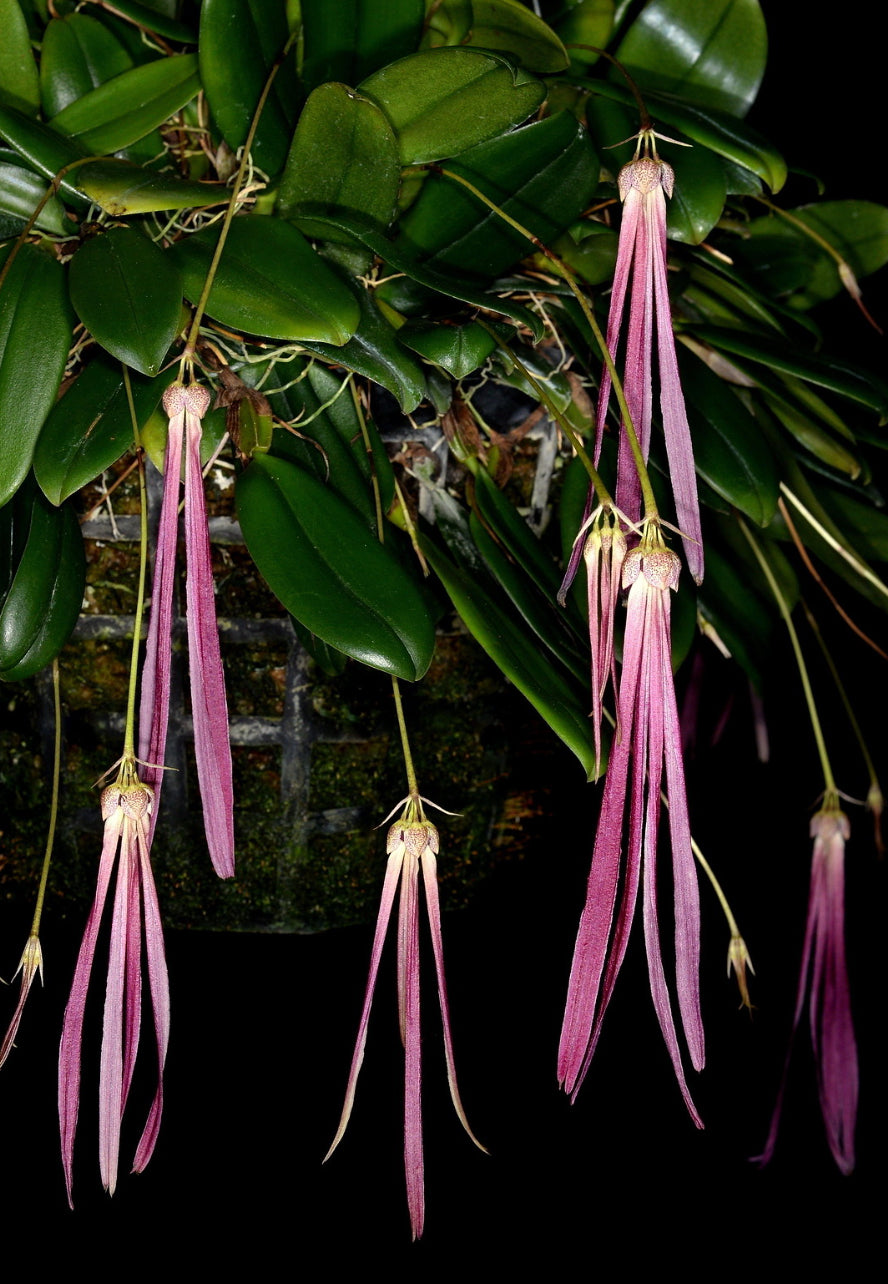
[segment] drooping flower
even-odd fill
[[[704,1064],[704,1039],[699,1000],[699,898],[688,816],[680,734],[671,663],[670,634],[670,592],[677,587],[680,559],[664,546],[655,522],[646,526],[640,546],[626,554],[621,581],[629,591],[618,701],[618,724],[611,750],[584,909],[579,924],[559,1048],[558,1079],[566,1091],[575,1096],[586,1075],[600,1035],[603,1019],[624,959],[640,888],[649,978],[656,1015],[687,1107],[697,1126],[702,1126],[687,1087],[660,948],[657,855],[662,790],[665,782],[671,842],[676,991],[681,1022],[692,1065],[699,1070]],[[624,851],[624,823],[628,840]]]
[[[211,559],[200,458],[201,420],[208,407],[210,395],[204,387],[175,383],[164,392],[163,405],[169,419],[164,475],[165,481],[157,544],[150,621],[142,679],[139,758],[145,765],[146,780],[159,796],[169,714],[174,578],[178,529],[179,485],[184,447],[184,520],[187,569],[186,606],[190,681],[196,762],[207,841],[213,865],[220,877],[234,876],[233,796],[232,771],[225,685],[217,628]],[[151,818],[151,836],[157,814]]]
[[[692,577],[699,584],[703,577],[703,550],[692,443],[678,369],[669,298],[666,262],[666,196],[673,196],[674,170],[654,155],[639,155],[618,174],[618,187],[623,209],[608,320],[606,342],[612,357],[617,360],[627,293],[631,288],[622,380],[627,404],[645,461],[650,450],[653,398],[653,342],[656,337],[660,408],[678,526]],[[623,424],[619,445],[616,505],[633,522],[639,521],[641,492],[637,468]],[[602,376],[597,409],[596,464],[599,457],[612,380],[605,366]],[[646,149],[651,146],[652,136],[648,130],[640,138]]]
[[[388,860],[371,954],[371,963],[339,1127],[325,1158],[325,1163],[340,1143],[351,1116],[359,1073],[363,1062],[369,1019],[386,931],[399,884],[397,979],[400,1033],[405,1055],[404,1150],[408,1209],[414,1241],[422,1235],[424,1223],[424,1164],[422,1130],[419,940],[419,874],[421,869],[435,965],[448,1081],[454,1108],[468,1136],[481,1150],[485,1149],[471,1131],[460,1097],[456,1076],[444,966],[437,879],[438,830],[423,815],[420,802],[410,799],[403,817],[389,828],[386,847]]]
[[[34,979],[38,972],[43,981],[43,959],[39,937],[32,933],[27,942],[15,974],[21,973],[21,983],[18,1001],[9,1026],[0,1046],[0,1068],[4,1064],[14,1045],[23,1014],[25,1005]]]
[[[73,1154],[79,1107],[81,1068],[81,1045],[86,1004],[101,922],[115,864],[117,869],[111,924],[100,1067],[99,1102],[99,1155],[102,1184],[113,1195],[117,1181],[121,1124],[134,1070],[140,1035],[144,956],[153,1017],[157,1064],[157,1088],[133,1162],[133,1171],[141,1172],[150,1160],[157,1140],[163,1104],[163,1072],[169,1035],[169,1004],[168,981],[159,908],[149,857],[149,824],[154,790],[140,782],[132,758],[124,758],[114,784],[105,788],[101,796],[104,836],[95,897],[82,941],[64,1019],[60,1048],[58,1102],[63,1163],[69,1200],[72,1204]]]
[[[811,821],[810,834],[814,838],[807,920],[792,1029],[777,1099],[766,1144],[757,1161],[763,1165],[770,1161],[775,1149],[792,1049],[807,996],[811,1038],[816,1066],[820,1106],[830,1151],[842,1174],[851,1174],[855,1163],[855,1130],[858,1095],[858,1060],[851,1010],[844,935],[844,850],[851,829],[846,815],[829,803]]]

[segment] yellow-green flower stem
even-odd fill
[[[499,217],[530,242],[547,258],[557,266],[579,304],[600,349],[616,395],[628,441],[639,479],[646,516],[654,516],[657,512],[657,506],[647,469],[615,363],[587,298],[579,288],[573,274],[566,263],[529,230],[499,207],[474,185],[460,175],[437,165],[432,164],[429,168],[462,185]]]
[[[241,161],[233,185],[231,197],[222,222],[220,234],[194,315],[180,362],[180,380],[184,383],[186,370],[191,374],[202,321],[212,287],[247,170],[251,148],[260,118],[278,70],[298,36],[298,28],[290,37],[270,70],[256,107],[242,151]]]
[[[750,546],[775,599],[788,631],[795,656],[824,777],[823,809],[827,811],[839,808],[839,792],[835,783],[814,696],[800,643],[791,615],[789,607],[764,553],[744,521],[739,519],[740,528]]]
[[[148,523],[144,457],[128,368],[123,365],[123,379],[132,421],[134,445],[138,466],[140,522],[140,563],[133,631],[133,635],[125,728],[122,772],[128,770],[127,764],[135,761],[135,715],[142,619],[144,613],[146,580],[148,556]]]
[[[57,821],[60,783],[61,739],[61,718],[60,685],[58,657],[52,660],[52,675],[54,710],[54,743],[52,780],[49,821],[46,847],[41,872],[30,935],[38,938],[54,844],[54,840]]]
[[[398,678],[392,674],[391,678],[392,690],[399,730],[408,788],[408,800],[404,818],[409,822],[423,822],[425,818],[412,757]],[[353,386],[353,396],[365,449],[369,460],[377,522],[377,530],[379,542],[384,545],[384,517],[378,481],[373,463],[372,447],[365,418],[356,389]]]

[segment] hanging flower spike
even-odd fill
[[[672,853],[676,991],[684,1034],[694,1069],[702,1069],[705,1058],[699,999],[699,899],[687,807],[680,732],[671,664],[669,593],[677,587],[680,561],[662,542],[656,523],[647,523],[641,546],[626,554],[621,581],[629,591],[618,704],[618,731],[612,744],[584,909],[578,930],[559,1049],[558,1080],[574,1098],[587,1073],[628,944],[638,892],[642,888],[645,937],[650,986],[659,1023],[685,1103],[697,1126],[703,1127],[687,1088],[660,948],[657,900],[657,844],[664,768]],[[623,858],[623,831],[628,797],[628,850]]]
[[[143,948],[147,966],[157,1053],[158,1078],[156,1091],[134,1159],[133,1171],[141,1172],[150,1160],[157,1140],[163,1105],[163,1072],[169,1036],[169,992],[159,907],[149,859],[148,829],[154,790],[140,782],[132,759],[124,759],[115,783],[104,790],[100,799],[105,831],[95,898],[82,941],[64,1019],[60,1048],[58,1099],[62,1156],[69,1203],[72,1207],[73,1151],[79,1109],[81,1049],[85,1007],[101,921],[115,863],[117,867],[104,1011],[99,1093],[99,1151],[101,1179],[106,1190],[113,1195],[117,1179],[121,1123],[132,1078],[140,1035]]]
[[[792,1048],[808,994],[811,1040],[816,1065],[820,1106],[830,1151],[842,1174],[851,1174],[855,1163],[855,1131],[858,1095],[858,1065],[845,952],[844,921],[844,850],[851,829],[846,815],[835,806],[828,805],[812,818],[810,832],[814,839],[807,921],[792,1029],[778,1095],[765,1148],[755,1161],[763,1165],[771,1160],[775,1148]]]
[[[703,577],[703,549],[692,444],[678,368],[671,317],[666,266],[666,197],[673,194],[674,170],[656,157],[652,133],[644,132],[638,142],[646,151],[620,170],[618,188],[623,207],[606,340],[611,355],[616,361],[627,291],[631,285],[623,383],[626,401],[645,461],[649,456],[652,416],[652,343],[656,331],[661,414],[678,525],[692,577],[699,584]],[[634,521],[640,519],[640,486],[636,464],[629,446],[624,425],[620,438],[616,505]],[[603,369],[597,412],[596,465],[599,457],[611,386],[610,373]]]
[[[468,1123],[457,1085],[444,966],[436,867],[439,840],[437,828],[422,817],[422,806],[410,799],[404,817],[389,828],[386,846],[388,861],[371,954],[369,973],[339,1128],[323,1162],[330,1158],[344,1135],[353,1107],[357,1081],[363,1061],[369,1020],[385,935],[400,880],[397,974],[400,1035],[405,1053],[404,1147],[408,1207],[414,1241],[421,1237],[424,1225],[424,1164],[422,1135],[419,943],[418,925],[419,873],[421,867],[436,970],[448,1081],[453,1104],[460,1122],[475,1145],[486,1153],[486,1148],[476,1139]]]
[[[614,515],[608,514],[595,521],[586,541],[583,554],[586,567],[591,660],[592,717],[595,752],[595,781],[600,773],[602,703],[608,680],[612,680],[615,692],[617,687],[614,656],[614,617],[620,593],[622,568],[627,548],[627,542]]]
[[[185,462],[185,493],[184,516],[187,571],[186,595],[190,682],[196,762],[208,847],[216,873],[223,878],[234,876],[233,799],[232,770],[225,685],[217,628],[211,559],[200,459],[201,421],[211,398],[206,388],[175,383],[164,392],[163,407],[170,419],[164,471],[165,482],[157,544],[150,622],[142,680],[139,758],[146,766],[146,778],[159,796],[169,714],[174,577],[178,528],[179,484],[184,446]],[[152,816],[150,837],[157,818]]]

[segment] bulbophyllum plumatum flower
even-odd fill
[[[153,1018],[157,1065],[157,1088],[133,1162],[133,1172],[143,1171],[152,1156],[160,1125],[163,1101],[163,1073],[169,1034],[169,992],[160,913],[149,857],[149,826],[154,791],[139,780],[133,758],[123,758],[115,782],[104,789],[101,798],[104,836],[95,897],[80,948],[64,1020],[60,1047],[58,1100],[62,1156],[69,1200],[72,1204],[73,1156],[80,1098],[81,1048],[86,1002],[103,912],[115,866],[117,873],[113,903],[100,1064],[99,1105],[99,1154],[101,1178],[105,1189],[113,1195],[117,1180],[121,1123],[133,1075],[140,1036],[144,954]]]
[[[398,924],[397,982],[400,1033],[405,1055],[404,1150],[408,1208],[414,1241],[422,1235],[424,1223],[424,1164],[422,1130],[419,938],[419,875],[421,870],[437,980],[448,1081],[454,1108],[469,1138],[483,1151],[487,1151],[471,1130],[458,1092],[444,966],[437,879],[438,830],[424,816],[420,798],[409,798],[403,817],[389,828],[386,847],[388,860],[374,937],[365,996],[339,1126],[324,1162],[329,1159],[342,1139],[351,1115],[359,1073],[363,1062],[369,1019],[384,940],[396,893],[400,885]]]
[[[165,482],[157,544],[149,629],[142,677],[139,758],[146,765],[146,780],[159,796],[169,715],[174,579],[177,540],[180,479],[184,449],[184,520],[187,570],[186,605],[190,681],[196,763],[208,846],[216,873],[225,878],[234,876],[233,791],[226,694],[217,627],[211,559],[200,458],[201,421],[209,405],[210,393],[200,385],[174,383],[164,392],[163,407],[169,418],[164,474]],[[152,836],[156,814],[151,821]]]
[[[766,1165],[772,1158],[775,1149],[792,1049],[807,997],[811,1038],[816,1068],[820,1106],[830,1151],[842,1174],[851,1174],[855,1163],[855,1131],[858,1097],[858,1070],[857,1049],[852,1019],[845,947],[844,916],[844,854],[850,828],[847,816],[838,808],[837,801],[828,803],[812,818],[810,832],[814,840],[806,927],[791,1036],[766,1146],[756,1162]]]
[[[617,180],[623,209],[605,342],[615,363],[618,359],[627,293],[629,298],[622,380],[626,402],[645,462],[650,450],[653,403],[653,345],[656,338],[660,409],[678,526],[693,579],[699,584],[703,577],[703,549],[692,442],[678,368],[671,316],[666,265],[666,196],[672,197],[675,171],[657,156],[651,129],[641,131],[635,159],[621,169]],[[636,524],[641,516],[641,490],[637,462],[631,450],[625,423],[621,427],[615,497],[617,508]],[[603,370],[597,406],[596,467],[598,462],[611,389],[611,376],[606,366]]]
[[[662,541],[657,521],[646,522],[640,546],[625,555],[621,581],[628,594],[622,668],[619,684],[617,724],[609,760],[584,909],[579,924],[559,1048],[558,1081],[574,1097],[586,1075],[600,1035],[603,1019],[625,955],[640,888],[642,892],[644,929],[650,986],[656,1013],[685,1103],[697,1126],[703,1126],[688,1091],[661,953],[658,902],[657,852],[662,788],[667,798],[671,842],[676,991],[681,1022],[692,1065],[699,1070],[704,1065],[704,1039],[699,1000],[699,896],[688,815],[679,723],[671,663],[670,628],[670,594],[677,586],[681,561]],[[624,827],[628,808],[627,843],[624,851]]]

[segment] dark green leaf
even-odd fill
[[[427,323],[408,323],[397,332],[400,342],[430,361],[440,366],[456,379],[462,379],[481,367],[496,347],[496,342],[487,330],[474,321],[464,325],[438,325]]]
[[[9,270],[0,292],[0,507],[15,493],[29,469],[38,434],[53,403],[63,375],[71,341],[72,318],[64,271],[55,259],[25,243]],[[9,251],[0,254],[0,270],[4,266]]]
[[[156,129],[194,97],[201,87],[197,69],[197,55],[183,54],[160,59],[131,69],[113,78],[75,101],[54,117],[50,123],[53,130],[74,140],[90,154],[105,154],[119,151]]]
[[[381,69],[358,86],[359,90],[382,106],[397,133],[402,163],[406,165],[437,160],[463,151],[524,121],[539,106],[546,94],[542,83],[511,67],[502,57],[464,48],[442,48],[404,58]]]
[[[181,274],[171,257],[133,229],[118,227],[87,242],[75,255],[70,266],[70,289],[72,302],[82,322],[101,346],[125,364],[149,377],[157,374],[180,324],[183,287]]]
[[[700,361],[681,353],[679,357],[682,380],[692,431],[694,455],[697,472],[722,497],[761,526],[767,525],[774,515],[779,495],[779,479],[772,455],[756,421],[729,386]]]
[[[435,641],[434,627],[422,595],[411,577],[369,530],[359,515],[333,491],[292,462],[267,455],[255,457],[237,482],[238,515],[249,551],[264,578],[287,610],[320,639],[355,659],[409,681],[421,677],[430,663]]]
[[[561,113],[468,150],[445,167],[469,181],[505,212],[545,243],[553,241],[574,221],[592,199],[599,176],[599,164],[585,131],[570,113]],[[425,183],[421,195],[401,221],[397,245],[421,254],[432,270],[454,269],[479,276],[494,276],[529,254],[533,248],[529,240],[454,179],[433,173]]]
[[[422,367],[398,340],[396,331],[383,317],[368,291],[359,286],[356,302],[360,308],[360,322],[353,336],[340,347],[334,348],[324,344],[305,341],[305,348],[328,362],[337,363],[380,384],[396,397],[405,413],[411,413],[425,397],[427,389]]]
[[[472,0],[473,24],[466,44],[503,53],[527,70],[545,75],[551,75],[565,70],[569,64],[569,58],[561,40],[533,11],[517,0]]]
[[[34,675],[58,654],[74,627],[81,609],[85,578],[85,557],[79,523],[70,505],[57,510],[46,501],[35,486],[28,485],[0,513],[0,680],[17,681]]]
[[[599,59],[598,51],[607,45],[614,23],[614,0],[567,0],[567,3],[555,6],[558,17],[553,14],[547,15],[556,33],[566,46],[587,46],[583,48],[573,47],[566,51],[575,63],[590,65]]]
[[[675,173],[673,197],[667,203],[667,233],[670,239],[696,245],[705,239],[722,216],[726,198],[726,182],[723,164],[717,156],[703,148],[685,149],[675,148],[669,159]]]
[[[363,215],[383,229],[389,225],[394,215],[400,180],[397,140],[385,114],[377,105],[341,84],[330,83],[319,86],[310,96],[299,120],[280,185],[276,212],[294,222],[306,235],[323,237],[330,227],[315,225],[311,214],[334,215],[338,213]]]
[[[136,28],[141,28],[179,43],[194,44],[196,32],[189,26],[172,18],[151,5],[138,3],[138,0],[114,0],[113,9],[124,17],[131,19]]]
[[[243,146],[269,73],[282,53],[289,37],[285,6],[261,0],[204,0],[201,7],[199,56],[201,80],[214,118],[228,144],[234,151]],[[251,150],[255,163],[269,174],[277,174],[284,164],[301,97],[295,66],[295,48],[278,69],[261,116]]]
[[[0,212],[14,221],[13,226],[17,235],[47,191],[47,182],[17,163],[0,163]],[[35,226],[56,235],[62,235],[70,225],[66,224],[63,207],[57,198],[53,197],[43,207]],[[3,152],[4,158],[16,154]]]
[[[300,7],[303,25],[305,50],[302,72],[307,85],[312,88],[326,82],[341,82],[354,86],[380,68],[414,52],[420,39],[426,8],[424,0],[338,0],[334,6],[327,0],[303,0]]]
[[[644,89],[652,89],[679,96],[699,106],[723,111],[735,116],[744,116],[754,101],[764,73],[767,56],[767,35],[758,0],[649,0],[616,49],[616,56]]]
[[[352,292],[315,252],[300,232],[285,221],[267,216],[234,218],[208,301],[208,314],[223,324],[244,331],[273,338],[343,345],[354,332],[360,319],[360,309]],[[186,297],[194,302],[200,298],[219,234],[219,228],[213,226],[178,243],[172,251],[183,272]]]
[[[30,38],[24,16],[18,0],[0,0],[0,30],[2,37],[0,44],[0,96],[3,102],[30,115],[36,115],[40,104],[38,74],[31,48]]]
[[[525,625],[518,622],[493,600],[475,577],[457,568],[430,541],[422,540],[422,550],[432,568],[441,580],[466,627],[500,669],[526,697],[547,723],[578,757],[589,778],[594,773],[595,753],[586,695],[581,683],[572,683],[558,672],[530,635]]]
[[[52,18],[44,32],[41,50],[40,81],[43,112],[51,118],[77,100],[106,81],[124,72],[133,65],[133,60],[111,31],[93,17],[75,12],[61,18]]]
[[[118,363],[101,356],[91,362],[53,407],[41,431],[34,457],[34,471],[40,487],[51,502],[57,506],[108,468],[130,448],[133,440],[133,429],[130,409]],[[153,411],[163,390],[157,381],[148,382],[133,376],[132,382],[133,398],[140,427]]]
[[[12,108],[0,105],[0,136],[38,173],[50,179],[66,166],[86,158],[88,154],[74,141],[62,136],[41,122],[33,120]],[[60,192],[82,209],[87,207],[88,201],[72,185],[77,173],[76,168],[72,173],[70,181],[66,180],[60,184]]]

